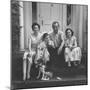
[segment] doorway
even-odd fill
[[[64,31],[66,27],[66,16],[67,18],[66,13],[67,13],[66,10],[66,5],[54,3],[40,3],[42,2],[39,3],[38,1],[37,6],[37,20],[41,27],[41,32],[48,32],[48,33],[52,31],[52,22],[54,21],[58,21],[60,24],[60,30]]]

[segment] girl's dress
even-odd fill
[[[70,39],[66,38],[65,41],[65,60],[66,62],[71,61],[81,61],[81,51],[80,47],[77,46],[77,41],[75,36],[72,36]]]
[[[45,43],[47,42],[43,41],[38,45],[37,50],[36,56],[35,59],[36,66],[37,64],[39,67],[40,72],[41,72],[42,72],[42,78],[40,79],[45,80],[46,80],[45,74],[46,72],[46,66],[48,69],[47,62],[51,61],[50,60],[50,55],[48,51],[48,46],[50,46],[54,47],[54,43],[53,42],[49,40],[47,44]],[[40,76],[40,74],[39,72],[39,75],[37,76]]]
[[[49,56],[50,56],[48,51],[47,48],[47,47],[44,41],[40,43],[37,48],[37,53],[36,54],[35,61],[37,64],[39,60],[40,61],[44,64],[46,64],[47,61],[49,61]]]

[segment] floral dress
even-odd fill
[[[37,64],[40,60],[42,62],[40,63],[46,64],[47,61],[49,61],[49,53],[47,49],[47,47],[44,41],[40,43],[37,48],[37,53],[36,54],[35,61]]]

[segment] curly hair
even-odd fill
[[[37,23],[33,23],[32,26],[32,30],[34,30],[34,26],[38,26],[38,27],[40,31],[40,25]]]
[[[48,33],[44,33],[42,37],[42,41],[46,40],[45,39],[49,34]]]
[[[72,29],[71,28],[67,28],[65,32],[66,37],[67,35],[67,31],[70,30],[71,31],[71,35],[72,37],[74,33]]]

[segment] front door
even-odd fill
[[[59,4],[47,3],[37,3],[37,16],[38,22],[41,26],[41,32],[51,32],[52,30],[52,22],[54,21],[58,21],[60,24],[60,28],[62,31],[63,27],[63,18],[64,17],[66,17],[66,13],[63,17],[63,9],[64,4],[63,6],[63,4]],[[64,19],[65,21],[65,18]]]

